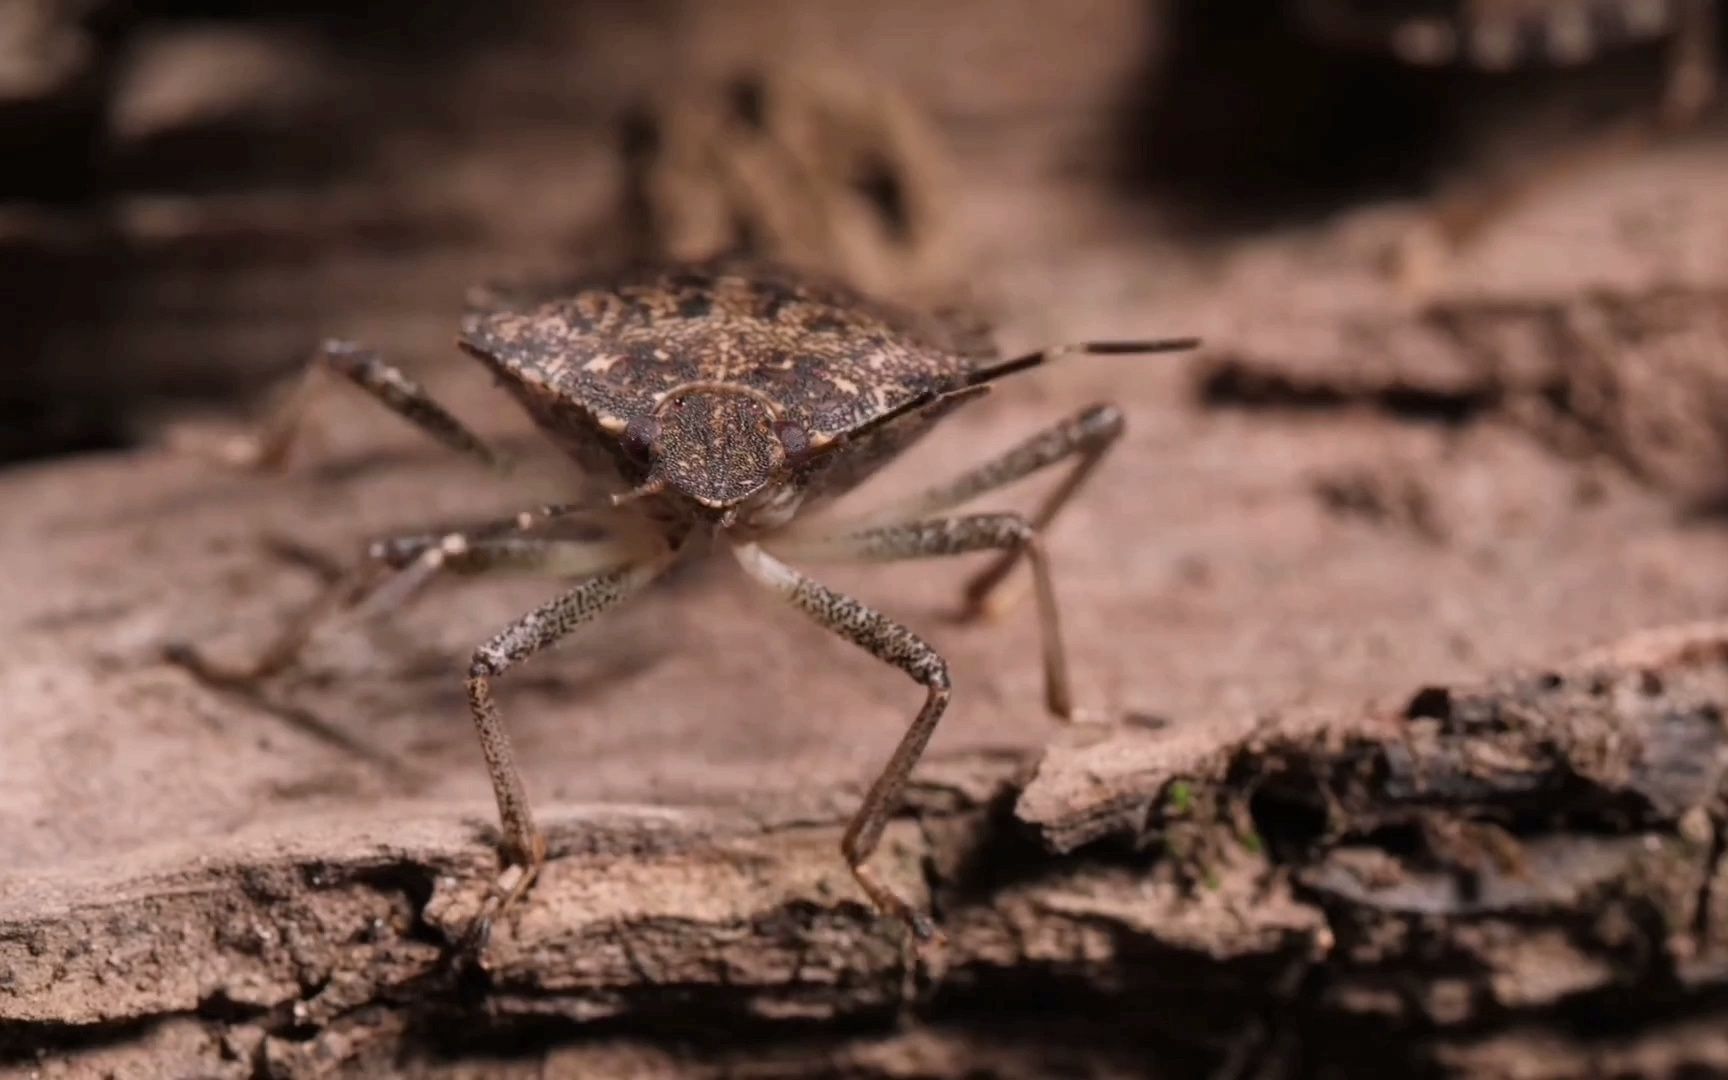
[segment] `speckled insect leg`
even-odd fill
[[[406,568],[430,549],[447,546],[455,538],[464,538],[471,544],[512,535],[527,533],[553,522],[579,515],[592,515],[613,519],[609,524],[623,525],[624,521],[613,516],[609,507],[584,503],[549,504],[521,511],[511,516],[477,524],[464,529],[403,535],[373,542],[367,547],[367,558],[399,570]]]
[[[246,663],[218,663],[187,644],[171,645],[166,656],[209,684],[241,686],[261,681],[291,667],[318,631],[343,618],[358,622],[376,618],[402,606],[443,570],[472,574],[497,569],[524,569],[551,575],[584,576],[622,564],[641,555],[645,549],[641,538],[620,537],[597,541],[549,540],[501,535],[510,532],[523,532],[587,508],[574,505],[549,505],[463,531],[398,537],[373,543],[368,550],[368,562],[327,589],[311,605],[295,615],[271,644]]]
[[[502,835],[502,852],[506,863],[490,899],[468,934],[471,942],[483,942],[491,922],[526,893],[546,858],[544,838],[535,827],[503,719],[493,699],[491,681],[639,591],[670,563],[669,552],[593,576],[559,597],[527,613],[474,651],[466,684],[471,710],[498,806]]]
[[[807,557],[882,561],[953,555],[989,550],[1028,555],[1036,591],[1042,643],[1046,704],[1053,714],[1070,720],[1075,712],[1057,602],[1047,555],[1036,529],[1023,515],[1008,513],[970,515],[874,527],[775,546],[784,554]]]
[[[325,589],[312,603],[293,615],[274,640],[254,657],[244,662],[220,661],[207,656],[194,644],[178,641],[167,644],[162,651],[165,660],[186,670],[202,683],[224,687],[243,687],[268,679],[292,666],[316,632],[350,607],[362,601],[395,577],[377,565],[369,563],[351,572]]]
[[[944,484],[938,485],[869,517],[871,523],[914,520],[955,507],[1047,467],[1077,456],[1074,467],[1031,516],[1032,526],[1041,533],[1083,485],[1122,434],[1126,425],[1122,411],[1112,404],[1096,404],[1036,434],[1011,449]],[[971,579],[964,590],[967,617],[998,613],[1008,606],[998,589],[1016,565],[1024,549],[1011,549]]]
[[[515,536],[472,537],[463,533],[451,533],[415,556],[407,566],[356,605],[353,614],[360,619],[373,618],[401,605],[441,570],[467,575],[514,569],[546,576],[580,578],[610,571],[654,553],[657,548],[636,538],[622,537],[596,541]]]
[[[307,371],[288,399],[265,421],[257,435],[235,441],[222,455],[233,463],[247,467],[278,468],[286,462],[311,402],[328,373],[340,374],[385,406],[445,446],[469,456],[494,469],[507,465],[502,457],[427,394],[425,390],[367,348],[351,341],[332,340],[324,342],[309,362]]]
[[[766,553],[756,543],[734,547],[735,556],[748,574],[821,625],[903,671],[927,689],[926,701],[844,832],[840,848],[858,883],[881,913],[901,919],[917,937],[928,940],[936,936],[930,919],[881,880],[867,862],[878,846],[887,823],[898,806],[912,768],[920,758],[949,702],[951,686],[946,661],[913,632],[857,601],[824,587]]]

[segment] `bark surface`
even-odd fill
[[[924,14],[930,35],[974,33],[976,62],[961,67],[873,27],[867,5],[667,5],[651,18],[577,14],[438,51],[442,112],[425,114],[422,76],[278,27],[241,26],[252,81],[184,58],[234,53],[205,26],[159,25],[122,71],[113,171],[84,204],[7,206],[0,237],[34,331],[21,374],[110,418],[129,448],[8,468],[0,484],[0,1076],[789,1076],[1679,1076],[1728,1072],[1728,269],[1728,152],[1704,137],[1601,160],[1511,211],[1413,301],[1384,270],[1419,206],[1375,203],[1315,220],[1302,202],[1211,208],[1123,178],[1121,147],[1159,146],[1140,104],[1168,71],[1156,5],[1095,0],[1060,22],[1005,18],[995,0]],[[559,587],[526,579],[445,582],[391,621],[320,636],[300,666],[250,693],[212,691],[160,659],[175,640],[237,657],[259,647],[372,538],[566,499],[581,483],[450,341],[465,288],[630,246],[711,235],[672,213],[761,212],[780,196],[726,185],[794,167],[759,144],[708,174],[712,116],[658,172],[617,152],[617,116],[648,68],[727,76],[742,59],[847,47],[854,63],[909,90],[944,137],[895,142],[942,239],[884,247],[879,200],[798,206],[841,229],[799,249],[877,275],[951,273],[992,312],[1010,352],[1072,340],[1199,333],[1208,346],[1191,358],[1078,358],[1002,385],[857,496],[853,509],[958,470],[1097,399],[1123,405],[1130,431],[1048,539],[1086,724],[1062,730],[1043,715],[1031,605],[986,626],[952,621],[967,562],[805,569],[904,620],[950,659],[955,703],[882,850],[883,875],[932,904],[949,941],[920,955],[865,906],[836,850],[847,816],[917,708],[919,689],[752,590],[724,560],[684,573],[496,684],[553,856],[529,901],[498,926],[481,968],[451,949],[495,867],[493,809],[460,680],[472,646]],[[375,344],[526,465],[506,482],[444,455],[355,396],[331,395],[305,453],[276,478],[229,472],[163,445],[254,409],[310,343],[338,334]],[[858,95],[790,80],[766,83],[857,140]],[[237,132],[268,142],[291,184],[222,161]],[[383,130],[326,125],[358,93],[376,99]],[[174,152],[209,169],[151,174]],[[661,218],[618,233],[619,207]]]

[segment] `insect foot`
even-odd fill
[[[494,879],[482,905],[457,942],[457,953],[484,968],[493,925],[527,895],[546,859],[546,848],[543,838],[536,834],[533,848],[521,862],[508,862]]]

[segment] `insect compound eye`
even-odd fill
[[[782,420],[772,423],[772,430],[781,443],[788,461],[795,465],[807,458],[812,449],[808,432],[798,423],[788,420]]]
[[[630,420],[624,430],[621,441],[625,452],[635,461],[646,464],[651,460],[655,443],[661,432],[661,423],[652,416],[639,416]]]

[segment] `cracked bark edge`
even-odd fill
[[[1335,328],[1280,328],[1278,333],[1216,344],[1198,369],[1197,394],[1210,407],[1297,411],[1372,410],[1394,417],[1460,425],[1494,419],[1510,423],[1562,458],[1608,460],[1695,513],[1717,513],[1727,498],[1721,462],[1728,445],[1728,422],[1723,419],[1728,386],[1719,357],[1728,322],[1728,292],[1719,286],[1668,285],[1621,292],[1597,289],[1562,298],[1497,300],[1467,299],[1430,303],[1412,318],[1374,314],[1353,316]]]
[[[1376,1051],[1399,1063],[1476,1069],[1500,1036],[1517,1047],[1580,1039],[1567,1025],[1609,1008],[1627,1025],[1720,1020],[1728,1010],[1728,864],[1723,845],[1728,736],[1728,627],[1717,624],[1642,636],[1552,670],[1416,692],[1402,709],[1331,715],[1303,711],[1220,727],[1073,731],[1036,761],[992,754],[934,763],[884,845],[884,870],[904,882],[924,881],[950,936],[946,949],[915,960],[897,927],[871,916],[834,852],[842,823],[650,808],[570,808],[549,822],[556,855],[529,903],[495,933],[484,973],[451,964],[449,947],[474,909],[492,859],[480,819],[428,818],[406,805],[367,821],[305,820],[260,827],[211,850],[172,848],[13,882],[0,897],[0,1070],[62,1055],[70,1075],[94,1074],[96,1060],[153,1061],[151,1045],[195,1025],[194,1060],[218,1074],[316,1075],[371,1053],[451,1044],[501,1031],[532,1031],[546,1048],[584,1032],[627,1038],[701,1029],[723,1046],[743,1031],[847,1046],[845,1031],[885,1031],[906,1017],[937,1025],[1002,1024],[1033,986],[1040,1017],[1155,1016],[1120,1029],[1125,1042],[1229,1059],[1232,1048],[1301,1046],[1312,1056]],[[1676,1042],[1705,1062],[1720,1049],[1708,1039]]]

